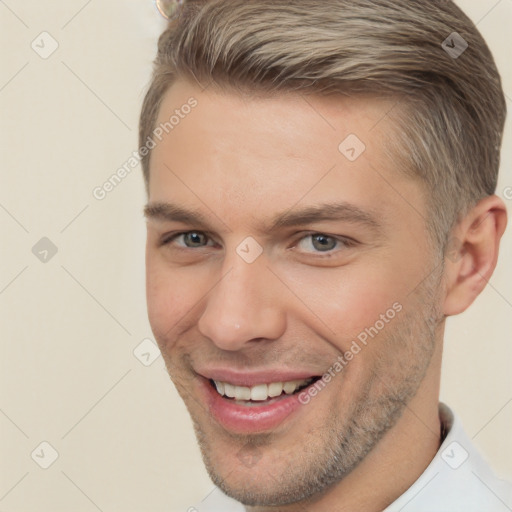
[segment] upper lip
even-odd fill
[[[268,384],[274,382],[284,382],[296,380],[301,380],[316,377],[319,375],[307,370],[273,369],[251,370],[245,370],[229,368],[206,368],[195,371],[201,376],[207,379],[211,379],[216,381],[227,382],[234,385],[251,387],[260,384]]]

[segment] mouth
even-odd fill
[[[226,399],[231,400],[238,405],[249,407],[267,405],[283,399],[291,395],[298,394],[321,377],[311,377],[305,379],[257,384],[251,387],[245,386],[240,386],[227,382],[210,379],[210,384],[217,392],[222,397]]]
[[[307,377],[265,382],[265,378],[259,381],[253,377],[249,383],[246,379],[229,379],[209,378],[199,375],[200,387],[200,393],[211,417],[224,429],[234,433],[244,434],[266,432],[276,429],[296,415],[303,413],[308,409],[300,399],[300,395],[317,382],[322,377],[312,375]]]

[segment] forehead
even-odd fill
[[[206,132],[209,128],[214,127],[218,135],[217,145],[222,142],[221,134],[229,134],[226,143],[244,140],[244,147],[250,148],[252,140],[255,145],[266,144],[265,149],[280,148],[302,157],[309,146],[322,141],[327,143],[337,140],[345,134],[352,133],[364,137],[380,125],[387,131],[390,128],[386,116],[398,103],[395,98],[379,98],[367,95],[356,96],[305,94],[290,92],[275,93],[271,95],[260,93],[244,93],[226,89],[213,85],[203,89],[187,81],[179,80],[165,93],[158,113],[157,126],[173,125],[166,127],[177,137],[188,128],[195,131]],[[375,133],[376,139],[384,133],[377,129]],[[308,146],[304,148],[299,142],[307,142]],[[191,108],[187,106],[192,103],[196,106]],[[277,136],[280,144],[275,144]],[[237,129],[244,127],[242,133]]]
[[[394,130],[386,115],[394,104],[394,100],[364,97],[326,96],[306,96],[294,93],[265,96],[252,96],[210,88],[203,90],[187,82],[177,81],[165,95],[158,116],[157,126],[165,129],[152,152],[150,178],[150,202],[170,202],[215,214],[230,224],[269,217],[300,203],[304,206],[337,201],[351,202],[361,208],[391,213],[397,206],[397,189],[408,195],[418,195],[417,184],[399,173],[384,149]]]

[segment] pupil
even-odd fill
[[[186,239],[188,243],[187,245],[198,246],[196,245],[201,245],[201,244],[203,240],[203,235],[193,232],[188,234],[187,235]]]
[[[336,241],[331,237],[330,237],[323,235],[314,235],[313,238],[313,246],[317,249],[321,251],[325,251],[333,249],[335,246]]]

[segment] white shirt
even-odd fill
[[[512,512],[512,484],[497,478],[465,433],[458,419],[447,406],[441,403],[439,409],[440,420],[447,434],[439,450],[429,465],[415,483],[403,494],[382,512]],[[202,503],[188,510],[200,512],[245,512],[245,506],[227,497],[217,487]]]

